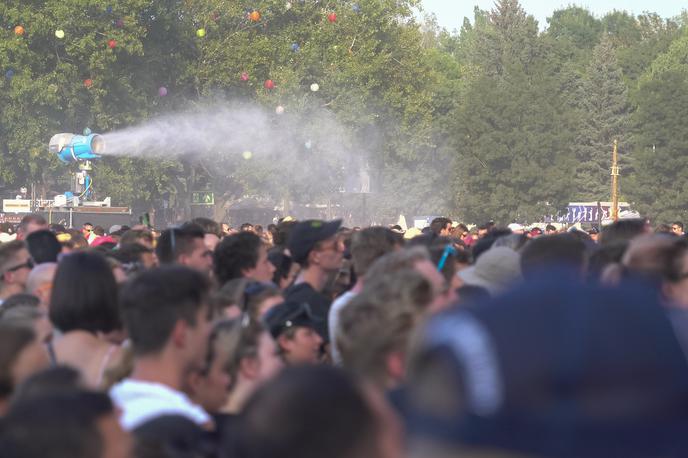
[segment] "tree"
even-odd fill
[[[629,127],[631,109],[628,99],[627,88],[623,80],[622,72],[617,62],[612,42],[609,38],[604,38],[595,48],[583,82],[581,96],[582,124],[577,143],[577,160],[575,198],[596,201],[606,200],[609,195],[610,154],[614,140],[618,140],[621,150],[625,150],[630,144]]]

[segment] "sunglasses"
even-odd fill
[[[29,258],[26,262],[7,269],[6,272],[13,272],[21,269],[24,268],[32,269],[34,266],[34,262],[30,259]]]

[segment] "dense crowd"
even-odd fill
[[[340,222],[286,218],[265,228],[247,223],[236,229],[202,217],[160,231],[143,226],[65,228],[30,213],[16,226],[0,224],[0,456],[10,458],[61,457],[384,458],[553,456],[576,457],[679,457],[688,454],[688,245],[681,222],[652,228],[647,220],[620,220],[602,228],[526,227],[514,223],[502,229],[492,222],[474,227],[439,217],[424,229],[383,226],[346,228]]]

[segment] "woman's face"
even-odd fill
[[[283,368],[283,363],[277,353],[277,346],[274,340],[268,332],[263,332],[260,336],[259,341],[257,358],[259,364],[256,381],[262,383],[271,379]]]

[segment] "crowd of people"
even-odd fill
[[[236,229],[203,217],[159,231],[145,226],[103,228],[85,223],[80,230],[47,223],[40,215],[29,214],[16,226],[0,224],[0,456],[11,458],[217,457],[222,458],[430,458],[548,456],[579,457],[678,457],[688,455],[688,242],[680,222],[653,228],[646,219],[620,220],[602,228],[498,226],[493,223],[472,227],[439,217],[423,230],[397,226],[343,227],[341,221],[283,219],[265,228],[247,223]]]

